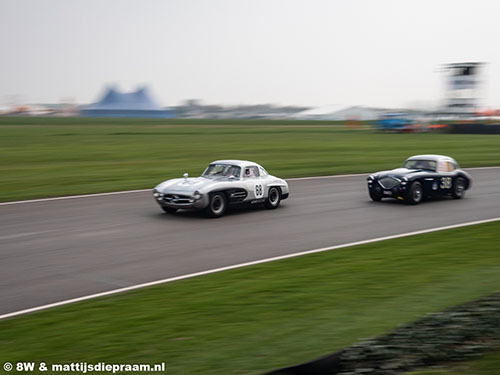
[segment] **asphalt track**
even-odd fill
[[[14,204],[0,206],[0,315],[29,308],[142,283],[308,250],[466,222],[500,217],[500,168],[469,170],[475,183],[463,200],[442,199],[425,202],[417,206],[408,206],[394,200],[371,202],[367,196],[365,176],[300,179],[289,181],[291,194],[278,210],[266,210],[260,207],[234,210],[219,219],[207,219],[198,213],[183,212],[173,215],[164,214],[152,199],[150,191]]]

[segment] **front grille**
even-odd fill
[[[385,189],[391,189],[397,185],[398,185],[400,181],[398,179],[391,177],[385,177],[380,180],[379,181],[380,185]]]
[[[186,203],[190,203],[190,199],[191,201],[192,199],[190,196],[177,194],[167,194],[164,196],[164,200],[165,202],[181,204]]]

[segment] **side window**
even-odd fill
[[[260,176],[259,171],[259,170],[256,166],[252,166],[250,167],[246,167],[244,170],[244,178],[255,178]]]
[[[453,172],[456,168],[454,163],[450,161],[441,161],[439,162],[438,171],[441,173],[446,173]]]
[[[261,167],[259,168],[261,176],[263,177],[267,177],[268,175],[267,171],[263,168]]]
[[[443,173],[448,172],[447,167],[447,162],[443,161],[439,161],[438,166],[438,171],[439,173]]]

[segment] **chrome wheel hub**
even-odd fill
[[[211,204],[212,211],[217,214],[218,214],[223,211],[224,205],[222,198],[219,196],[217,196],[213,198]]]
[[[274,205],[278,202],[279,198],[279,195],[276,189],[271,189],[271,191],[269,195],[269,199],[270,203]]]
[[[421,200],[422,196],[422,190],[419,188],[418,188],[414,190],[414,195],[413,193],[414,200],[418,202],[419,201]]]

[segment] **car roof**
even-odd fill
[[[260,165],[254,162],[245,160],[217,160],[210,163],[211,164],[229,164],[238,166],[242,167],[251,166],[257,166],[259,167]]]
[[[454,162],[456,161],[452,158],[448,156],[433,154],[424,154],[420,155],[415,155],[408,158],[407,160],[425,160],[444,161],[450,161]]]

